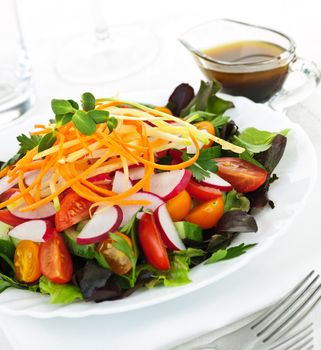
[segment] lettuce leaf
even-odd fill
[[[225,197],[224,206],[224,211],[239,210],[247,212],[250,210],[250,203],[249,199],[242,194],[233,189],[233,190],[227,193]]]
[[[42,276],[39,281],[39,287],[41,294],[50,294],[50,303],[54,304],[58,303],[65,304],[69,304],[77,300],[83,300],[83,296],[79,289],[75,286],[70,284],[56,284],[48,280],[46,277]]]

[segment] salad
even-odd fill
[[[51,303],[69,303],[80,300],[97,302],[125,298],[140,288],[152,288],[159,285],[170,287],[192,282],[189,277],[189,270],[199,264],[210,264],[240,256],[256,244],[229,246],[239,233],[258,231],[253,212],[267,205],[274,209],[274,202],[268,198],[269,185],[278,178],[273,172],[284,152],[288,130],[273,132],[263,131],[252,127],[241,131],[226,114],[235,105],[217,96],[219,85],[214,82],[202,82],[197,93],[187,83],[176,86],[165,107],[123,100],[117,97],[96,99],[91,93],[83,93],[80,106],[73,100],[52,100],[51,106],[54,116],[47,125],[35,125],[35,131],[17,137],[20,147],[16,155],[1,165],[0,176],[0,293],[13,287],[50,295]]]

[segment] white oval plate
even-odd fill
[[[285,233],[288,227],[304,205],[316,179],[317,162],[313,146],[305,133],[300,126],[290,121],[284,114],[271,110],[267,106],[255,103],[243,97],[227,97],[235,103],[236,108],[231,110],[226,113],[234,120],[241,130],[247,127],[256,127],[260,129],[272,131],[279,131],[285,128],[290,128],[287,147],[284,155],[275,172],[280,177],[270,188],[269,195],[276,205],[276,209],[265,208],[256,215],[259,231],[254,234],[241,234],[233,242],[233,246],[242,243],[258,243],[258,245],[239,258],[210,265],[199,265],[190,272],[191,283],[184,286],[171,288],[159,287],[149,290],[139,290],[126,299],[114,301],[108,301],[96,304],[80,302],[69,305],[50,305],[49,297],[37,293],[10,288],[0,295],[0,312],[16,315],[26,315],[38,318],[47,318],[60,317],[75,318],[93,315],[102,315],[119,313],[142,308],[167,301],[195,291],[203,287],[216,282],[242,268],[245,264],[250,263],[253,256],[268,248],[273,241]],[[17,147],[14,136],[18,133],[15,127],[1,133],[2,143],[8,145],[5,150],[1,149],[0,159],[5,159],[10,156]],[[162,91],[155,91],[146,93],[132,94],[127,96],[134,100],[160,104],[166,102],[168,95]],[[48,114],[31,111],[19,128],[19,132],[30,129],[30,125],[35,122],[46,121]]]

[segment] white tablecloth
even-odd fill
[[[91,348],[163,350],[231,323],[256,311],[258,306],[266,307],[266,300],[274,301],[311,269],[321,270],[320,249],[321,245],[320,216],[321,192],[319,176],[317,185],[304,210],[296,219],[287,234],[274,243],[268,250],[253,259],[249,265],[218,283],[178,299],[156,306],[119,315],[92,317],[80,319],[65,319],[39,320],[26,317],[12,317],[0,315],[1,327],[15,350],[87,349]],[[313,10],[317,1],[305,1],[304,6],[288,1],[271,1],[263,3],[256,1],[225,1],[220,4],[210,1],[191,2],[187,1],[168,2],[129,1],[105,2],[106,10],[116,7],[109,19],[111,23],[143,20],[154,29],[160,40],[160,50],[157,60],[144,70],[126,79],[110,84],[91,86],[72,85],[61,80],[55,75],[53,64],[54,58],[61,44],[74,32],[90,30],[90,20],[86,22],[86,1],[68,1],[42,2],[35,0],[21,0],[22,18],[27,41],[34,66],[38,102],[54,97],[78,96],[85,91],[92,91],[97,95],[106,95],[117,90],[121,91],[171,88],[183,81],[197,85],[201,75],[192,60],[175,39],[184,29],[198,23],[202,18],[231,17],[272,26],[286,31],[296,38],[299,45],[299,52],[321,64],[321,54],[319,45],[314,45],[320,32],[318,12]],[[309,98],[288,110],[289,117],[302,125],[310,137],[317,151],[321,150],[321,89]],[[0,332],[0,350],[12,350],[6,338]],[[316,333],[316,349],[321,348],[321,337]],[[320,317],[315,316],[316,327],[320,327]]]

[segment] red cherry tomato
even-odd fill
[[[224,179],[230,183],[238,192],[245,193],[253,191],[260,187],[266,180],[267,176],[267,172],[263,169],[244,160],[237,158],[229,157],[224,158],[215,158],[218,166],[218,170],[217,174]]]
[[[222,195],[221,191],[215,188],[209,186],[203,185],[192,179],[191,179],[186,189],[189,194],[194,198],[201,201],[208,201],[219,197]]]
[[[40,269],[43,275],[53,282],[59,284],[63,284],[67,283],[72,279],[73,269],[71,256],[60,233],[54,232],[51,238],[45,242],[41,244],[39,253],[40,265]]]
[[[60,232],[80,222],[81,221],[89,218],[89,209],[92,203],[89,201],[81,197],[76,193],[72,190],[69,190],[66,194],[61,201],[61,206],[60,211],[56,213],[55,220],[55,225],[58,232]]]
[[[0,221],[5,223],[9,225],[14,227],[19,225],[29,220],[22,219],[15,216],[8,210],[7,209],[3,209],[1,210],[0,211]]]
[[[167,270],[170,268],[170,264],[166,249],[163,242],[159,231],[156,225],[155,220],[153,214],[144,213],[139,223],[138,235],[141,247],[148,262],[150,264],[157,269],[162,270]]]

